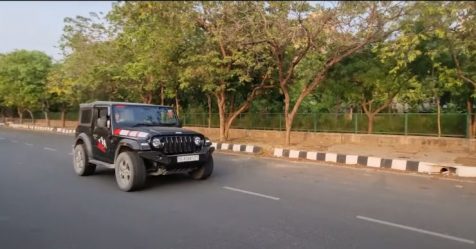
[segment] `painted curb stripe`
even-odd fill
[[[337,154],[337,158],[335,159],[337,159],[337,163],[345,164],[346,162],[346,155],[341,154]]]
[[[406,164],[406,169],[407,171],[411,171],[418,172],[419,164],[419,162],[417,161],[407,161]]]
[[[319,153],[321,152],[317,153],[317,160],[320,161],[325,161],[326,153]]]
[[[439,173],[441,169],[435,169],[435,167],[444,168],[449,168],[445,166],[437,166],[436,164],[423,162],[399,159],[390,159],[384,158],[353,155],[349,155],[333,153],[328,153],[312,151],[306,151],[292,150],[280,148],[274,148],[273,152],[273,156],[297,159],[305,159],[315,161],[323,161],[351,165],[357,165],[376,168],[380,168],[425,173]]]
[[[381,159],[380,166],[381,168],[385,168],[389,169],[392,168],[392,160],[390,159]]]

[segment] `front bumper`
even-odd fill
[[[209,158],[212,154],[215,148],[212,147],[203,147],[199,152],[187,154],[167,155],[164,154],[159,151],[150,150],[148,151],[138,151],[138,155],[144,159],[152,162],[158,167],[163,168],[168,170],[182,168],[193,168],[198,166],[209,160]],[[186,162],[182,162],[178,163],[177,161],[177,157],[182,156],[189,156],[192,155],[199,155],[199,161]]]

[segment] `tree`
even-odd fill
[[[468,113],[472,113],[472,104],[471,91],[474,95],[474,86],[471,79],[473,70],[471,61],[473,57],[468,49],[474,41],[468,38],[472,35],[476,38],[471,32],[472,27],[463,27],[475,19],[470,10],[475,4],[443,2],[418,2],[413,4],[410,12],[402,22],[400,36],[394,40],[393,45],[386,48],[382,54],[382,61],[391,58],[397,62],[392,71],[405,70],[415,75],[422,86],[419,97],[423,99],[433,98],[437,109],[437,120],[438,136],[441,136],[441,106],[440,99],[443,94],[469,92],[468,102]],[[460,59],[465,62],[464,68],[460,66]]]
[[[51,58],[41,52],[37,51],[17,50],[0,57],[0,92],[2,93],[4,104],[11,107],[16,107],[20,118],[20,122],[23,123],[23,114],[26,110],[30,115],[33,123],[34,121],[33,111],[41,107],[40,103],[45,99],[44,95],[46,82],[46,78],[51,66]]]
[[[140,95],[142,102],[151,103],[156,94],[160,95],[158,102],[163,105],[166,97],[175,98],[175,104],[179,112],[179,74],[181,70],[178,61],[186,47],[186,37],[191,26],[185,18],[185,14],[191,11],[192,3],[166,2],[125,2],[127,3],[116,4],[108,17],[117,32],[117,41],[121,49],[129,55],[121,73],[121,79],[132,83],[130,87]]]
[[[262,93],[264,89],[272,87],[267,55],[263,51],[263,46],[247,46],[250,36],[248,22],[244,22],[254,13],[253,5],[247,2],[202,2],[197,7],[193,17],[199,29],[196,33],[199,35],[194,52],[189,52],[185,62],[188,66],[182,78],[184,88],[193,82],[199,82],[203,91],[214,96],[218,109],[220,124],[220,141],[228,140],[229,130],[233,122],[239,114],[249,109],[253,100]]]
[[[99,99],[110,100],[117,99],[122,100],[135,97],[134,92],[127,88],[127,83],[120,79],[123,66],[130,55],[121,50],[115,39],[115,31],[103,17],[92,12],[90,17],[77,16],[76,18],[66,18],[63,36],[60,42],[60,47],[63,51],[64,57],[61,68],[62,74],[68,83],[78,95],[78,99],[82,101],[90,101]]]
[[[339,2],[336,7],[327,8],[317,5],[315,9],[305,2],[270,2],[264,3],[260,2],[255,4],[260,16],[256,25],[252,32],[256,34],[255,43],[265,43],[272,58],[273,58],[280,89],[284,97],[284,116],[286,129],[285,140],[286,145],[290,145],[290,134],[294,119],[304,99],[314,91],[326,77],[330,69],[347,57],[362,49],[368,44],[384,38],[392,33],[389,29],[392,25],[402,14],[402,3],[384,2]],[[311,57],[316,60],[313,71],[306,83],[302,84],[296,99],[291,99],[290,90],[295,84],[295,74],[302,62]]]
[[[387,58],[386,61],[382,61],[377,57],[378,50],[367,48],[362,51],[355,54],[345,59],[330,72],[325,84],[329,84],[334,86],[334,94],[340,95],[345,100],[356,105],[361,107],[368,120],[367,131],[370,135],[373,131],[374,120],[377,114],[388,108],[397,95],[411,87],[418,87],[415,77],[406,70],[400,70],[399,72],[391,71],[393,65],[393,61]]]

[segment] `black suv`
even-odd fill
[[[194,179],[200,180],[208,178],[212,174],[213,168],[213,159],[212,154],[214,150],[209,139],[199,133],[181,128],[181,124],[174,111],[171,107],[136,103],[112,102],[98,101],[80,105],[79,123],[76,130],[73,155],[74,171],[82,177],[94,173],[96,166],[101,165],[115,170],[116,181],[120,189],[124,191],[132,191],[140,188],[145,185],[147,175],[164,175],[180,173],[188,174]]]

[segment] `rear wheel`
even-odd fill
[[[127,192],[137,190],[145,186],[146,178],[146,169],[143,161],[136,153],[128,151],[120,153],[116,160],[115,165],[115,172],[116,180],[118,187],[122,190]]]
[[[77,144],[74,148],[73,157],[73,161],[74,169],[77,175],[81,176],[85,176],[93,174],[95,170],[96,166],[93,164],[89,163],[89,159],[85,149],[84,144]]]
[[[190,174],[191,178],[195,179],[196,180],[204,180],[210,177],[212,173],[214,168],[214,164],[212,155],[210,155],[207,162],[206,162],[201,166],[197,169],[191,172]]]

